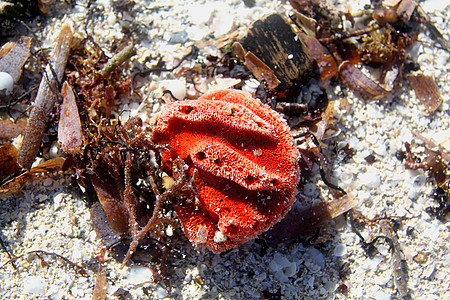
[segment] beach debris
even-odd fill
[[[60,115],[58,129],[58,140],[60,144],[62,150],[68,152],[81,152],[84,145],[84,138],[83,134],[76,101],[75,96],[71,87],[67,82],[64,82],[61,93],[63,98],[63,102],[60,107]]]
[[[7,103],[10,98],[14,88],[14,84],[18,82],[20,78],[22,73],[22,69],[30,54],[31,38],[27,37],[22,37],[16,42],[9,42],[4,44],[0,49],[0,102]]]
[[[106,299],[108,282],[107,281],[107,277],[104,269],[100,264],[97,272],[97,276],[96,278],[95,285],[92,297],[93,300],[102,300]]]
[[[15,146],[10,142],[6,142],[0,145],[0,180],[1,180],[10,175],[20,170],[20,166],[17,163],[18,152]]]
[[[22,37],[16,42],[9,42],[3,45],[0,49],[0,72],[4,72],[9,74],[13,79],[14,83],[17,83],[20,78],[22,73],[22,69],[30,54],[31,40],[33,40],[29,37]]]
[[[61,171],[68,171],[68,166],[65,159],[62,157],[58,157],[43,162],[33,167],[28,171],[16,173],[11,173],[11,175],[18,175],[11,178],[8,176],[0,180],[0,193],[7,193],[14,194],[20,192],[25,185],[26,184],[34,183],[42,181],[46,178],[50,177],[51,174],[56,174]],[[41,175],[45,174],[45,176]]]
[[[61,29],[50,57],[49,62],[45,69],[33,107],[29,117],[22,145],[19,154],[18,163],[24,168],[29,170],[34,162],[40,146],[52,111],[55,105],[58,96],[60,83],[62,78],[69,53],[70,45],[73,35],[73,31],[70,25],[66,23]]]
[[[391,242],[390,253],[391,251],[391,262],[392,274],[396,288],[401,297],[404,299],[409,296],[408,287],[407,289],[408,275],[407,270],[408,270],[406,261],[396,234],[394,231],[394,226],[391,221],[387,220],[382,220],[378,223],[380,224],[381,231]]]
[[[42,250],[33,250],[35,251],[30,251],[26,253],[19,256],[15,256],[8,260],[0,266],[0,269],[4,269],[8,264],[12,264],[16,261],[20,259],[28,259],[33,257],[37,257],[40,260],[42,269],[43,268],[49,267],[49,263],[44,259],[44,256],[47,256],[55,258],[70,266],[74,270],[76,274],[86,277],[88,273],[86,269],[79,265],[73,262],[64,256],[56,253]]]
[[[260,81],[266,81],[268,89],[276,89],[284,92],[291,89],[296,84],[303,84],[308,82],[312,69],[312,60],[308,50],[303,42],[295,33],[287,20],[278,14],[271,14],[261,19],[256,21],[249,27],[247,35],[238,42],[243,46],[244,54],[241,49],[238,58],[244,56],[245,65],[251,70],[256,78]]]
[[[431,76],[427,75],[419,74],[415,75],[409,74],[406,77],[411,87],[414,91],[416,95],[419,100],[424,106],[427,113],[430,114],[437,110],[443,102],[443,99],[440,94],[437,86],[434,80]]]
[[[415,132],[413,132],[415,136],[425,142],[425,157],[420,159],[414,155],[410,144],[406,142],[405,145],[406,150],[405,167],[412,170],[421,169],[427,171],[434,180],[436,184],[432,197],[436,203],[424,210],[430,215],[435,217],[445,223],[448,214],[450,213],[450,199],[449,195],[450,189],[450,181],[448,174],[449,155],[441,145]],[[445,131],[440,137],[448,138]]]
[[[450,180],[448,180],[447,184],[442,186],[438,186],[433,193],[433,197],[438,206],[431,206],[426,208],[425,210],[429,215],[434,216],[440,221],[445,222],[450,211]]]
[[[0,120],[0,139],[5,139],[14,138],[24,133],[26,127],[27,121],[27,119],[18,119],[17,121],[7,120]]]
[[[344,60],[339,66],[338,70],[340,78],[343,82],[345,84],[351,89],[370,99],[375,100],[382,99],[386,97],[389,92],[380,85],[366,75],[359,69],[352,64],[348,60]]]
[[[351,12],[350,10],[339,12],[319,1],[305,1],[291,0],[290,2],[294,9],[292,20],[296,24],[299,37],[304,40],[315,63],[321,81],[320,86],[328,84],[330,80],[337,79],[352,90],[358,93],[365,99],[374,100],[390,101],[401,84],[401,80],[403,73],[403,66],[407,58],[407,53],[417,39],[421,23],[415,15],[417,4],[411,0],[398,1],[394,4],[372,2],[372,9],[367,9],[362,12]],[[370,69],[377,69],[381,71],[378,76],[374,76]],[[343,20],[350,21],[350,26],[341,26]]]
[[[255,99],[248,93],[235,90],[223,90],[204,95],[198,99],[174,102],[165,106],[163,110],[156,118],[153,128],[153,140],[160,145],[169,145],[170,149],[161,151],[163,169],[171,175],[177,167],[176,159],[181,159],[188,178],[192,177],[195,199],[181,199],[175,208],[186,235],[194,245],[206,245],[211,251],[222,252],[255,237],[277,222],[286,214],[293,202],[296,191],[296,186],[302,173],[297,167],[299,155],[287,126],[278,114]]]

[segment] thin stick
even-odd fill
[[[30,169],[33,162],[37,154],[43,138],[50,115],[56,102],[57,96],[54,91],[59,90],[59,84],[62,78],[68,57],[73,34],[73,30],[69,24],[65,24],[61,30],[56,41],[56,45],[53,50],[39,87],[38,93],[35,100],[33,108],[29,117],[22,146],[19,153],[18,163],[24,168]]]

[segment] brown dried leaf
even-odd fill
[[[311,54],[312,59],[316,62],[320,72],[320,80],[325,81],[334,77],[338,76],[338,69],[334,58],[329,54],[325,54],[323,45],[316,38],[311,36],[307,38],[304,42]]]
[[[278,223],[267,232],[264,235],[269,243],[277,244],[281,242],[288,242],[293,240],[302,234],[304,234],[312,230],[317,227],[321,226],[332,219],[348,211],[357,205],[358,202],[350,192],[342,197],[328,202],[323,202],[301,211],[290,212],[283,220]]]
[[[417,75],[411,75],[411,74],[406,76],[410,85],[414,90],[417,97],[425,107],[426,111],[431,114],[433,112],[438,109],[441,104],[443,100],[439,92],[436,84],[431,76],[421,74]]]
[[[280,83],[280,82],[272,70],[250,51],[245,54],[245,64],[248,69],[253,73],[257,80],[266,82],[269,89],[275,89]]]
[[[207,41],[203,41],[194,45],[200,50],[201,49],[208,46],[215,45],[220,49],[232,43],[234,40],[239,39],[239,33],[238,31],[234,31],[229,34],[212,39]],[[190,50],[185,50],[188,51]]]
[[[27,121],[26,119],[20,119],[15,122],[10,120],[0,120],[0,138],[8,139],[10,138],[14,138],[25,132]]]
[[[5,72],[12,76],[16,83],[20,78],[22,73],[22,69],[30,54],[31,38],[29,37],[22,37],[15,43],[11,42],[6,44],[0,49],[0,72]]]
[[[74,154],[80,152],[82,147],[84,144],[84,138],[82,130],[81,123],[77,106],[74,94],[70,85],[66,81],[63,85],[62,90],[63,102],[61,106],[59,123],[58,130],[58,140],[61,146],[62,150]]]
[[[95,286],[92,299],[95,300],[102,300],[106,299],[107,289],[107,278],[104,270],[101,264],[97,273],[97,277],[96,279]]]
[[[57,157],[59,158],[52,159],[44,162],[33,168],[29,171],[4,183],[0,188],[0,193],[9,193],[13,194],[18,193],[22,189],[25,184],[30,183],[37,177],[42,177],[41,174],[47,174],[65,170],[65,159],[61,157]]]
[[[245,56],[246,52],[241,43],[237,42],[234,42],[232,46],[232,50],[233,54],[238,60],[243,61],[245,60]]]
[[[46,68],[35,100],[33,109],[29,117],[22,146],[19,153],[19,164],[26,169],[30,169],[33,162],[37,154],[51,113],[56,101],[58,89],[58,82],[61,81],[67,60],[73,35],[73,31],[70,25],[64,24],[57,38],[56,43],[49,60],[49,64]],[[55,72],[56,78],[54,77]]]
[[[9,175],[14,173],[20,170],[20,168],[18,164],[17,165],[18,152],[14,145],[10,142],[7,142],[1,145],[0,146],[0,179],[2,179]]]
[[[363,72],[348,61],[343,61],[339,67],[339,73],[340,77],[345,84],[351,89],[372,100],[379,100],[389,97],[390,93],[366,75]]]

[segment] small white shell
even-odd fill
[[[0,91],[5,90],[5,94],[8,95],[12,92],[14,84],[14,80],[12,76],[8,73],[4,72],[0,72]]]

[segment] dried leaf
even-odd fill
[[[292,241],[300,235],[308,232],[324,224],[328,221],[348,211],[357,205],[359,203],[350,192],[339,199],[336,199],[329,202],[322,202],[310,208],[301,211],[291,212],[281,221],[273,227],[264,235],[269,243],[275,244]]]
[[[406,76],[410,85],[414,90],[417,97],[425,107],[426,111],[431,114],[433,112],[438,109],[441,104],[443,100],[439,92],[436,84],[431,76],[421,74],[417,75],[411,75],[411,74]]]
[[[246,52],[242,45],[238,42],[234,42],[232,46],[232,50],[233,54],[238,60],[243,61],[245,60],[245,56]]]
[[[269,89],[275,89],[280,83],[280,82],[272,70],[257,57],[251,52],[247,52],[245,56],[245,64],[249,70],[253,73],[257,80],[266,82]]]
[[[0,138],[8,139],[10,138],[14,138],[25,132],[27,121],[26,119],[20,119],[15,122],[10,120],[0,120]]]
[[[92,298],[94,300],[102,300],[106,299],[107,289],[107,278],[104,270],[101,264],[98,271]]]
[[[27,37],[21,37],[20,40],[14,43],[12,42],[5,44],[0,50],[0,72],[5,72],[12,76],[16,83],[20,78],[22,73],[22,69],[30,54],[31,38]]]
[[[311,54],[312,59],[316,62],[319,69],[320,75],[320,80],[325,81],[334,77],[338,76],[338,70],[335,59],[329,54],[325,54],[323,45],[314,37],[309,37],[304,41],[307,47]]]
[[[73,31],[70,25],[65,24],[62,28],[57,38],[56,43],[49,60],[49,64],[46,68],[34,103],[34,106],[29,117],[23,143],[19,153],[19,164],[26,169],[30,169],[33,162],[37,154],[51,113],[56,101],[58,89],[58,82],[61,81],[67,60],[73,35]]]
[[[0,146],[0,179],[2,179],[9,175],[14,173],[20,170],[20,168],[18,164],[17,165],[18,152],[14,145],[10,142],[7,142],[1,145]]]
[[[74,94],[70,85],[66,81],[63,85],[62,90],[63,102],[61,106],[60,115],[60,119],[58,129],[58,140],[61,146],[62,150],[74,154],[81,151],[81,149],[84,144],[84,138],[82,130],[81,123],[77,106]]]
[[[342,80],[348,87],[354,91],[358,92],[365,97],[369,98],[371,100],[379,100],[389,97],[390,93],[366,75],[363,72],[348,61],[343,61],[339,67],[339,73]]]
[[[18,193],[22,189],[25,184],[30,183],[37,177],[38,177],[44,173],[45,174],[52,173],[65,170],[65,164],[66,160],[61,157],[57,157],[59,158],[52,159],[44,162],[33,168],[29,171],[4,183],[4,184],[0,186],[0,193],[13,193],[11,194]]]

